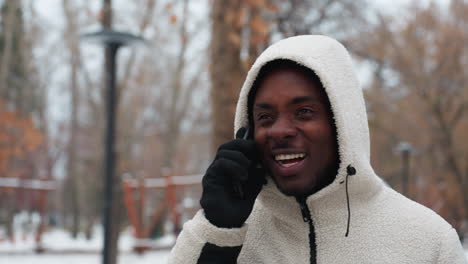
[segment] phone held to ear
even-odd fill
[[[250,135],[250,129],[251,128],[247,127],[245,134],[243,137],[244,140],[253,140],[252,136],[254,135]],[[254,165],[255,168],[260,169],[262,168],[262,166],[260,162],[256,162]]]
[[[244,182],[239,179],[233,179],[233,187],[235,195],[241,199],[244,199],[244,185],[243,187]],[[250,136],[250,129],[251,128],[247,127],[245,133],[242,137],[241,139],[244,140],[253,140]],[[257,163],[253,164],[253,167],[258,169],[261,168],[262,168],[260,163],[256,162]]]

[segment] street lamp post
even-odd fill
[[[117,102],[116,83],[116,58],[119,48],[128,45],[134,44],[139,42],[143,42],[142,38],[127,33],[114,31],[107,29],[83,35],[83,39],[92,42],[96,42],[104,45],[106,54],[109,60],[105,67],[106,79],[106,114],[105,149],[105,159],[104,168],[105,172],[104,183],[104,209],[103,207],[104,242],[102,254],[104,264],[110,264],[111,256],[111,247],[110,247],[112,236],[113,227],[112,216],[113,207],[117,206],[113,202],[114,190],[115,183],[114,179],[115,171],[115,139],[116,117]]]
[[[405,196],[409,197],[409,179],[410,159],[410,155],[411,153],[414,149],[410,143],[404,141],[399,143],[396,149],[396,150],[402,154],[402,191]]]

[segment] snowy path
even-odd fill
[[[62,255],[58,254],[41,254],[39,255],[31,253],[22,255],[14,254],[16,255],[2,255],[0,252],[0,263],[5,264],[76,264],[99,264],[102,262],[100,254],[66,254]],[[168,250],[164,251],[152,251],[140,256],[132,253],[119,255],[118,264],[162,264],[167,263],[169,252]]]
[[[0,264],[80,264],[84,263],[89,264],[100,264],[102,260],[99,252],[102,245],[102,238],[98,229],[96,235],[93,239],[87,240],[82,237],[72,240],[67,232],[55,229],[49,231],[44,234],[43,245],[52,251],[41,254],[34,254],[34,248],[35,244],[31,236],[26,240],[18,239],[16,243],[12,243],[4,241],[0,243]],[[161,250],[148,252],[143,255],[138,255],[132,252],[131,249],[134,242],[128,230],[122,234],[119,240],[119,246],[121,253],[118,259],[118,264],[165,264],[168,260],[169,250]],[[157,244],[168,246],[174,242],[174,237],[168,236],[159,240]],[[69,251],[74,250],[88,252],[83,254],[69,253],[57,253],[61,251]],[[465,243],[465,253],[468,260],[468,245]]]
[[[79,264],[83,263],[90,264],[99,264],[102,262],[100,253],[102,246],[102,229],[96,228],[94,237],[89,240],[85,239],[81,233],[77,239],[72,239],[68,233],[60,229],[52,229],[44,233],[42,246],[48,250],[41,254],[35,254],[34,251],[36,245],[33,237],[29,233],[24,239],[21,231],[16,232],[16,242],[4,241],[0,241],[0,264]],[[142,255],[138,255],[133,252],[132,248],[135,243],[130,230],[122,231],[119,241],[119,246],[120,254],[118,260],[118,264],[152,264],[167,263],[169,253],[169,249],[149,251]],[[154,245],[167,248],[174,243],[175,237],[170,235],[154,241]]]
[[[65,255],[51,254],[45,254],[37,255],[33,254],[17,255],[0,255],[0,263],[10,264],[28,264],[32,263],[37,264],[80,264],[84,263],[89,264],[101,264],[101,259],[99,254],[69,254]],[[124,254],[119,256],[118,264],[163,264],[167,263],[169,252],[168,250],[166,251],[157,251],[149,252],[141,256],[133,254]],[[468,260],[468,248],[465,253]]]

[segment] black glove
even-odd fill
[[[263,169],[257,167],[259,163],[259,155],[257,154],[253,140],[242,139],[247,132],[245,128],[241,128],[236,134],[236,139],[228,142],[220,146],[213,162],[207,170],[202,180],[203,192],[200,202],[201,206],[204,210],[206,218],[214,225],[225,228],[241,227],[244,223],[252,211],[255,200],[265,181]]]

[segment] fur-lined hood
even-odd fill
[[[262,67],[269,62],[278,59],[285,59],[294,61],[314,71],[321,81],[329,99],[336,125],[340,160],[340,165],[336,179],[332,184],[312,196],[319,198],[329,192],[333,192],[345,178],[347,173],[347,167],[351,164],[360,174],[375,175],[370,165],[370,152],[369,133],[366,110],[364,102],[362,90],[359,85],[350,57],[346,49],[337,41],[329,37],[318,35],[305,35],[284,39],[272,45],[259,56],[249,71],[240,93],[235,116],[235,131],[248,125],[248,97],[255,80]]]

